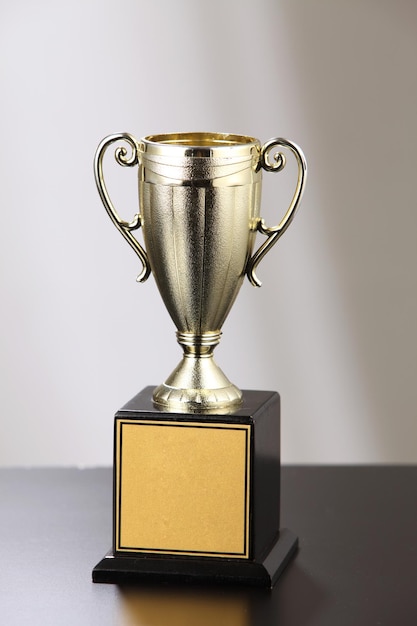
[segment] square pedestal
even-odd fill
[[[114,515],[113,548],[93,570],[93,581],[98,582],[122,582],[140,578],[196,581],[205,580],[272,586],[297,547],[297,538],[288,530],[279,530],[280,466],[280,401],[277,392],[244,391],[242,407],[228,415],[172,413],[158,410],[152,403],[153,387],[147,387],[116,413],[114,441]]]

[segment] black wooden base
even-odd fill
[[[267,588],[271,588],[281,574],[298,547],[298,538],[289,529],[282,529],[278,539],[262,562],[230,559],[185,558],[142,556],[115,556],[111,550],[96,566],[93,570],[93,582],[124,584],[145,579],[150,582],[155,581],[174,581],[192,583],[219,583],[240,584]]]
[[[242,405],[231,414],[179,414],[160,410],[152,404],[152,387],[147,387],[116,413],[114,443],[114,521],[112,550],[93,570],[93,582],[124,583],[145,578],[149,581],[171,580],[189,582],[227,583],[271,588],[297,548],[298,539],[290,530],[280,529],[280,398],[276,392],[251,390],[243,392]]]

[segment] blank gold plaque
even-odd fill
[[[249,558],[249,523],[250,425],[122,419],[117,422],[116,439],[116,551],[238,558]]]

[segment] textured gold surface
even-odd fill
[[[113,222],[139,256],[144,267],[137,280],[144,281],[152,271],[164,302],[177,328],[177,338],[184,351],[183,359],[164,383],[154,391],[154,402],[160,407],[181,412],[230,412],[241,403],[241,392],[227,378],[213,360],[213,351],[220,339],[222,326],[234,302],[246,273],[252,285],[261,286],[255,272],[260,261],[290,225],[299,204],[305,183],[306,167],[304,156],[296,145],[283,139],[272,139],[263,146],[254,137],[217,133],[177,133],[149,136],[137,142],[130,134],[111,135],[101,142],[95,157],[95,176],[100,196]],[[102,160],[107,147],[120,139],[126,141],[132,150],[130,156],[124,147],[116,148],[116,161],[123,166],[139,165],[139,212],[130,223],[122,220],[111,203],[103,178]],[[298,179],[292,202],[277,226],[267,227],[260,217],[260,207],[262,170],[281,171],[285,165],[285,155],[279,151],[270,156],[275,148],[283,148],[292,153],[298,163]],[[132,231],[142,226],[146,252],[133,236]],[[256,232],[266,235],[267,239],[253,255]]]
[[[116,550],[121,551],[238,558],[249,558],[250,425],[218,424],[203,422],[177,422],[127,419],[116,423]]]

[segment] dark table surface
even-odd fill
[[[0,623],[6,626],[38,625],[197,626],[351,626],[417,626],[417,467],[315,467],[282,467],[282,524],[299,534],[300,549],[272,591],[163,585],[124,588],[91,583],[91,569],[103,556],[111,545],[112,483],[111,469],[0,469],[1,512]]]

